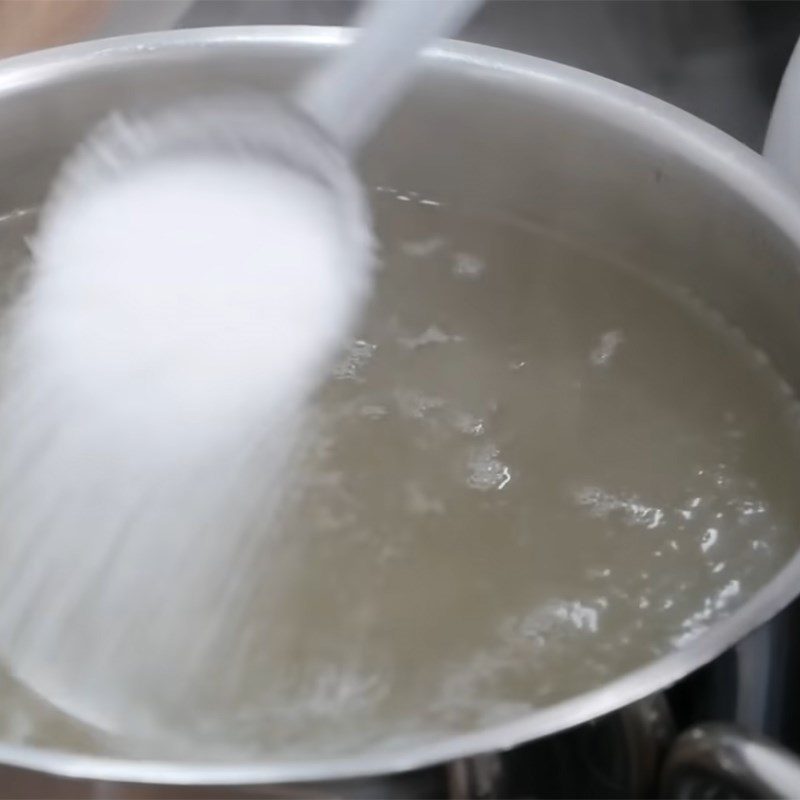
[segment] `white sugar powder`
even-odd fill
[[[294,170],[262,163],[227,163],[208,159],[151,164],[90,191],[79,193],[53,218],[36,243],[36,282],[27,304],[23,335],[33,357],[51,361],[62,392],[73,394],[82,407],[112,425],[117,435],[131,433],[135,447],[166,446],[172,455],[191,453],[288,405],[293,406],[319,381],[321,370],[343,342],[368,287],[367,248],[353,248],[353,232],[343,228],[336,195]]]
[[[57,705],[106,728],[150,730],[208,696],[225,706],[227,688],[235,692],[243,632],[236,627],[254,586],[263,578],[263,543],[288,485],[300,411],[346,339],[370,286],[369,230],[342,223],[360,216],[342,213],[343,197],[312,178],[278,165],[206,158],[152,161],[76,193],[48,215],[35,243],[32,283],[15,308],[7,344],[0,428],[4,444],[0,457],[0,651],[16,673]]]

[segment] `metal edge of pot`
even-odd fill
[[[332,757],[309,761],[275,761],[203,763],[129,760],[0,742],[0,763],[67,777],[153,784],[200,785],[248,785],[327,781],[402,772],[473,755],[505,749],[568,728],[628,705],[673,683],[709,661],[782,609],[800,592],[800,550],[774,578],[741,607],[685,646],[598,688],[508,722],[495,724],[477,732],[460,734],[446,733],[414,744],[370,751],[356,756]],[[477,75],[484,74],[518,88],[530,85],[538,95],[548,94],[619,127],[675,150],[743,196],[754,210],[770,219],[797,248],[800,269],[800,208],[792,191],[758,154],[705,122],[662,101],[613,81],[542,59],[481,45],[449,42],[427,52],[426,58]],[[37,86],[51,77],[153,52],[215,46],[233,46],[237,43],[336,47],[351,39],[348,29],[299,26],[255,26],[168,31],[89,42],[18,56],[0,63],[0,108],[4,93]]]

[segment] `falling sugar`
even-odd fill
[[[154,731],[178,709],[208,696],[213,707],[235,692],[243,630],[242,612],[262,575],[257,570],[269,532],[292,485],[293,459],[303,452],[297,433],[304,405],[352,328],[369,287],[370,248],[367,227],[354,231],[344,226],[338,198],[305,175],[278,165],[217,160],[211,156],[150,162],[78,192],[47,213],[33,244],[33,277],[13,311],[4,354],[4,393],[0,407],[0,478],[2,549],[0,564],[0,649],[16,674],[53,703],[107,730],[116,730],[122,724],[142,734]]]

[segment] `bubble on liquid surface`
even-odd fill
[[[511,482],[512,476],[509,466],[499,459],[500,451],[494,444],[488,444],[476,447],[471,452],[468,465],[469,473],[467,480],[469,486],[480,491],[502,490]]]
[[[470,280],[478,279],[486,269],[486,263],[478,256],[470,253],[462,252],[457,252],[454,257],[453,272],[457,277]]]
[[[413,350],[433,344],[440,344],[457,343],[463,341],[463,337],[456,334],[449,334],[441,330],[438,326],[432,325],[427,328],[417,336],[404,337],[400,337],[399,341],[402,346],[408,349]]]
[[[598,367],[607,366],[612,360],[620,346],[624,341],[624,336],[621,330],[614,330],[603,333],[598,344],[591,352],[589,357],[592,364]]]
[[[364,340],[356,340],[349,347],[344,357],[333,369],[333,376],[340,380],[349,380],[358,382],[362,381],[361,372],[369,362],[378,346]]]
[[[423,239],[406,241],[401,244],[401,249],[404,254],[416,258],[426,258],[435,254],[443,248],[445,244],[445,239],[441,236],[431,236]]]
[[[630,525],[653,529],[661,525],[664,519],[664,511],[660,508],[645,503],[635,496],[616,495],[598,487],[586,487],[574,492],[575,501],[578,506],[586,508],[591,515],[600,518],[606,518],[614,512],[620,511],[623,520]]]

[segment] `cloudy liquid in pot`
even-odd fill
[[[800,526],[800,442],[795,401],[764,358],[699,302],[532,229],[487,217],[466,217],[416,195],[383,189],[373,195],[385,263],[364,328],[317,399],[303,477],[281,526],[263,553],[263,583],[242,654],[221,654],[240,683],[235,707],[174,720],[190,746],[175,740],[175,756],[290,759],[385,749],[510,719],[587,691],[690,641],[761,588],[796,551]],[[7,739],[133,755],[152,754],[146,743],[107,740],[64,717],[8,678],[0,708],[0,735]],[[23,261],[22,234],[31,219],[21,215],[0,222],[0,265],[9,273]]]

